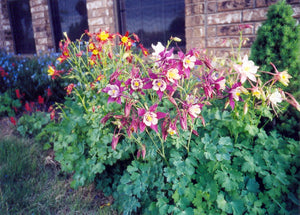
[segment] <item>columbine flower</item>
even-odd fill
[[[198,98],[193,95],[187,95],[186,100],[187,104],[194,104],[198,102]]]
[[[158,133],[158,127],[157,129],[158,119],[164,118],[167,114],[162,112],[155,112],[158,105],[156,104],[155,104],[149,108],[149,110],[142,109],[138,109],[138,115],[142,117],[143,120],[140,123],[140,131],[143,132],[146,126],[148,126],[154,130]]]
[[[196,57],[195,56],[187,55],[183,60],[183,64],[184,68],[189,69],[187,68],[192,69],[193,69],[195,65],[196,59]]]
[[[107,93],[109,95],[108,102],[109,103],[113,102],[117,102],[117,103],[121,104],[121,96],[123,95],[122,93],[124,89],[125,88],[121,87],[121,82],[117,80],[116,79],[115,84],[109,84],[101,91]]]
[[[96,39],[101,42],[103,43],[107,41],[108,41],[109,38],[111,40],[113,37],[113,35],[110,35],[109,32],[105,31],[101,31],[101,32],[96,34]]]
[[[276,79],[280,82],[285,86],[288,86],[289,82],[289,79],[293,77],[287,73],[289,72],[285,71],[282,71],[284,72],[278,72],[276,75]]]
[[[260,90],[258,87],[254,87],[250,90],[252,91],[252,95],[258,98],[259,100],[261,98],[262,94],[261,88]]]
[[[165,81],[162,79],[155,79],[154,81],[153,79],[152,86],[153,84],[152,89],[156,91],[160,91],[162,92],[166,89],[167,85]]]
[[[173,83],[181,78],[181,77],[177,68],[171,68],[173,69],[169,69],[167,72],[166,76],[169,81]]]
[[[75,85],[72,83],[70,84],[65,88],[67,92],[67,95],[70,95]]]
[[[50,66],[49,64],[48,69],[48,75],[51,76],[52,79],[54,79],[57,77],[55,76],[60,76],[60,74],[64,71],[58,70],[56,70],[55,66]]]
[[[240,85],[241,87],[241,83],[236,83],[236,85],[235,83],[229,91],[229,103],[233,111],[235,105],[235,101],[240,101],[242,100],[240,96],[241,92]]]
[[[159,59],[160,53],[164,51],[165,49],[165,48],[160,41],[159,43],[158,41],[157,45],[151,44],[151,46],[154,51],[152,54],[152,55],[154,58]]]
[[[193,118],[197,118],[198,116],[201,112],[201,108],[200,104],[193,104],[195,105],[191,105],[188,109],[188,112],[191,117]]]
[[[135,79],[131,79],[131,88],[134,90],[142,89],[143,87],[143,83],[141,79],[137,78]]]
[[[246,55],[245,55],[242,61],[242,65],[234,65],[234,68],[240,73],[241,77],[241,83],[243,83],[245,82],[247,78],[251,80],[252,81],[256,82],[256,79],[255,74],[256,74],[259,67],[257,66],[255,66],[254,62],[250,60],[248,60],[248,56]]]
[[[270,101],[272,105],[276,106],[278,104],[276,103],[281,103],[283,99],[281,93],[276,89],[269,97],[269,101]]]

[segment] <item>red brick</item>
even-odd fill
[[[239,11],[233,11],[231,12],[226,12],[214,14],[208,14],[207,17],[207,21],[208,25],[218,24],[235,23],[239,23],[241,20],[241,12]]]
[[[207,5],[207,13],[215,13],[217,10],[217,2],[208,2]]]
[[[202,4],[197,4],[195,5],[186,5],[185,10],[185,12],[186,16],[195,15],[196,15],[200,14],[204,12],[204,5]]]
[[[260,8],[258,9],[244,10],[243,13],[243,19],[244,23],[246,21],[261,21],[266,20],[267,8]]]
[[[256,7],[267,7],[271,5],[272,4],[276,3],[278,0],[256,0]]]
[[[205,19],[204,15],[200,15],[196,16],[190,16],[186,17],[185,21],[186,25],[186,27],[190,27],[195,26],[204,25],[204,17]]]
[[[294,18],[300,18],[300,5],[296,6],[294,6],[293,9],[294,12],[293,15]]]
[[[215,36],[216,36],[216,26],[207,26],[207,35],[208,37]]]
[[[236,35],[236,36],[240,34],[239,31],[240,33],[240,28],[239,26],[241,25],[224,25],[220,26],[217,26],[217,35],[219,36]],[[247,28],[243,30],[243,35],[252,34],[253,34],[253,28]]]
[[[254,0],[226,0],[228,1],[224,1],[218,2],[218,11],[227,11],[241,9],[252,8],[254,5]]]

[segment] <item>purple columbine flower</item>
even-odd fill
[[[122,92],[124,91],[124,87],[121,87],[121,82],[117,80],[116,80],[114,84],[109,84],[101,91],[107,93],[109,95],[108,102],[109,103],[113,102],[117,102],[117,103],[121,104],[121,96],[123,96]]]
[[[235,101],[242,101],[242,98],[240,97],[241,91],[240,86],[241,88],[241,83],[237,83],[233,85],[231,89],[230,89],[228,93],[229,93],[229,102],[232,109],[233,111],[235,106]]]

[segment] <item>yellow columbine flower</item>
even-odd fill
[[[55,70],[52,66],[48,66],[48,74],[49,76],[53,76],[55,72]]]
[[[109,36],[109,33],[105,32],[106,31],[101,31],[100,35],[97,37],[99,37],[101,41],[106,41]]]
[[[282,83],[284,86],[288,86],[289,82],[289,78],[291,78],[293,77],[286,72],[288,71],[285,71],[281,72],[277,75],[278,79],[278,81]]]
[[[127,43],[128,41],[128,37],[127,36],[123,36],[121,39],[122,43]]]

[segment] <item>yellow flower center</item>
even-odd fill
[[[236,92],[236,95],[239,96],[240,96],[240,92]]]
[[[136,81],[134,84],[137,88],[139,86],[139,82]]]
[[[100,52],[96,49],[94,49],[92,53],[94,54],[92,55],[96,55]]]
[[[100,40],[104,41],[108,39],[107,38],[109,37],[109,34],[104,31],[102,31],[99,36]]]
[[[191,63],[190,59],[186,59],[185,61],[188,65],[189,64]]]
[[[151,122],[153,119],[150,115],[147,115],[146,120],[147,118],[147,121]]]
[[[159,87],[163,84],[160,82],[158,82],[157,85]]]
[[[95,49],[95,48],[94,44],[90,43],[92,44],[89,44],[89,49],[91,50]]]
[[[128,41],[128,37],[124,36],[121,38],[121,40],[123,43],[127,43]]]
[[[261,93],[258,91],[254,91],[253,94],[255,96],[259,96]]]

